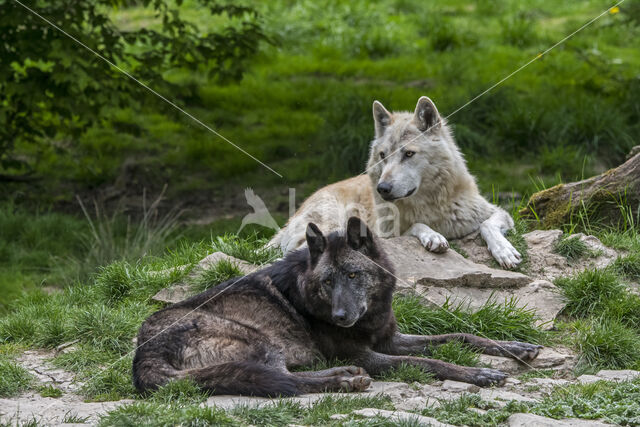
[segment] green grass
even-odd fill
[[[545,333],[535,325],[537,317],[531,310],[517,306],[517,302],[513,299],[501,303],[491,300],[477,310],[470,310],[463,304],[453,305],[446,302],[442,308],[431,308],[424,306],[418,296],[395,296],[393,303],[393,307],[398,323],[399,330],[404,333],[428,335],[451,333],[469,333],[499,340],[516,340],[537,343],[543,343],[545,339]]]
[[[403,364],[398,367],[387,371],[375,378],[384,381],[394,381],[410,383],[419,382],[417,383],[428,384],[434,381],[434,376],[420,367],[412,365]]]
[[[228,260],[221,260],[214,265],[196,276],[191,282],[194,292],[199,293],[204,291],[234,277],[242,276],[243,274],[235,263]]]
[[[306,425],[342,425],[341,422],[330,419],[331,415],[338,413],[347,414],[358,409],[373,407],[384,409],[394,409],[389,397],[373,396],[350,396],[346,395],[342,397],[327,396],[314,403],[308,408],[289,400],[281,400],[269,405],[264,405],[259,407],[245,406],[239,406],[227,412],[215,407],[202,407],[192,402],[186,402],[181,397],[176,400],[160,402],[153,398],[148,401],[138,402],[122,406],[102,417],[99,424],[103,426],[128,426],[141,425],[145,426],[168,425],[245,425],[268,426],[293,424]]]
[[[467,0],[427,3],[416,0],[361,0],[347,3],[305,0],[294,4],[278,0],[257,3],[266,31],[276,44],[263,47],[240,82],[222,83],[208,76],[205,63],[200,73],[171,70],[169,79],[193,95],[175,100],[206,123],[284,175],[283,181],[185,117],[169,114],[148,98],[141,99],[141,107],[105,110],[102,122],[77,139],[50,147],[38,159],[35,173],[45,178],[34,186],[52,190],[26,192],[24,186],[11,185],[8,195],[35,200],[68,201],[77,193],[130,181],[158,191],[168,182],[167,196],[172,202],[186,199],[194,207],[211,195],[239,191],[248,185],[277,194],[267,202],[280,209],[281,194],[291,184],[305,194],[322,184],[361,172],[373,132],[370,103],[380,98],[391,110],[411,109],[420,95],[430,95],[444,115],[448,114],[610,6],[598,0],[580,0],[559,5],[539,0],[526,4],[513,0],[496,4]],[[619,14],[609,14],[450,118],[458,140],[484,192],[489,193],[493,184],[502,191],[530,192],[533,186],[529,176],[541,176],[548,185],[589,174],[602,164],[610,165],[620,160],[640,135],[636,72],[640,59],[633,42],[639,31],[630,8],[623,5]],[[117,25],[123,29],[162,25],[141,6],[111,10]],[[193,17],[203,34],[225,23],[201,11],[194,2],[186,1],[183,7],[186,16]],[[22,155],[33,156],[28,145],[18,143]],[[123,173],[125,159],[134,165]]]
[[[212,249],[254,264],[260,264],[269,263],[282,256],[281,250],[275,248],[265,247],[264,245],[268,242],[267,238],[261,237],[256,234],[241,238],[232,234],[226,234],[215,238],[212,242]]]
[[[587,420],[597,420],[618,425],[636,425],[640,416],[640,380],[619,383],[602,381],[589,384],[578,384],[556,387],[538,403],[528,403],[512,401],[501,407],[489,402],[484,401],[476,394],[464,394],[457,400],[441,402],[438,407],[429,407],[422,411],[423,415],[434,417],[440,421],[455,425],[478,426],[493,426],[504,425],[509,416],[515,413],[531,413],[555,419],[576,418]],[[482,409],[482,412],[473,411],[472,408]]]
[[[51,385],[45,385],[47,386],[42,386],[38,388],[38,390],[39,394],[43,397],[48,397],[57,398],[62,396],[63,394],[62,390],[59,389]]]
[[[629,327],[617,319],[601,318],[594,317],[589,319],[576,321],[569,325],[567,332],[570,340],[579,352],[579,360],[575,370],[579,373],[592,373],[602,369],[640,369],[640,336],[637,329]]]
[[[556,388],[553,392],[534,408],[532,412],[557,419],[574,417],[593,420],[597,419],[617,425],[637,425],[640,414],[640,380],[618,383],[602,381],[589,384],[579,384]]]
[[[536,378],[551,378],[555,376],[558,372],[552,369],[535,369],[537,370],[532,370],[523,374],[519,375],[517,378],[521,381],[525,382],[531,379]]]
[[[618,274],[628,279],[638,282],[640,282],[640,251],[634,252],[624,256],[617,258],[613,265],[613,267]]]
[[[34,380],[31,374],[9,357],[4,355],[0,355],[0,397],[13,397],[28,389],[33,384]]]
[[[626,294],[625,289],[613,271],[606,269],[588,269],[579,273],[573,277],[564,277],[556,279],[554,283],[560,288],[567,301],[567,305],[565,309],[565,313],[571,316],[584,317],[591,315],[602,313],[607,307],[625,298]]]
[[[505,422],[512,413],[519,412],[528,412],[528,404],[513,401],[508,403],[505,407],[501,408],[494,404],[482,400],[478,394],[463,394],[459,399],[450,401],[442,401],[438,407],[429,407],[422,411],[423,415],[433,417],[442,422],[456,425],[479,426],[496,426]],[[474,408],[480,409],[487,412],[481,413],[469,409]]]
[[[480,362],[479,357],[480,352],[470,346],[458,341],[454,341],[429,349],[430,353],[429,357],[432,358],[442,360],[451,363],[464,366],[478,366]]]

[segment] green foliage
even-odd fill
[[[435,309],[424,306],[417,296],[395,296],[393,303],[393,307],[400,331],[404,333],[427,335],[450,333],[469,333],[499,340],[516,340],[535,343],[542,343],[545,339],[545,333],[535,326],[537,317],[532,310],[517,306],[517,301],[509,300],[501,304],[491,300],[475,311],[471,311],[463,304],[453,305],[446,301],[442,308]]]
[[[141,106],[143,88],[117,72],[114,67],[96,59],[91,52],[83,50],[78,44],[15,2],[4,0],[0,4],[0,56],[5,66],[0,72],[0,101],[3,111],[0,118],[0,170],[14,172],[30,168],[33,162],[22,160],[13,152],[16,141],[33,145],[48,145],[51,151],[65,149],[52,143],[53,138],[77,138],[92,124],[98,122],[105,107]],[[110,61],[162,93],[180,94],[186,99],[193,93],[186,88],[179,88],[166,77],[167,71],[179,69],[197,71],[202,64],[207,64],[210,76],[239,79],[246,64],[246,60],[256,52],[259,42],[266,38],[256,20],[256,10],[249,7],[229,5],[208,0],[200,0],[198,5],[210,18],[225,15],[231,17],[227,25],[214,31],[203,32],[192,22],[183,18],[180,2],[176,5],[157,0],[129,1],[74,1],[71,8],[67,0],[39,1],[29,5],[38,13]],[[112,19],[112,7],[126,9],[131,6],[148,8],[154,12],[157,25],[136,29],[117,28]]]
[[[223,259],[197,276],[192,282],[193,288],[195,292],[202,292],[225,281],[235,277],[243,276],[243,274],[235,263]]]
[[[480,362],[479,356],[480,352],[466,344],[458,341],[453,341],[434,347],[430,349],[430,358],[438,359],[458,365],[476,367]]]
[[[27,389],[33,383],[34,379],[31,374],[22,367],[8,357],[0,354],[0,397],[12,397]]]
[[[443,401],[436,407],[428,407],[422,411],[423,415],[433,417],[442,422],[456,425],[477,426],[495,426],[503,424],[513,412],[528,412],[528,404],[514,401],[508,402],[505,407],[500,408],[493,404],[482,400],[478,394],[463,394],[458,400]],[[477,408],[486,412],[471,411],[470,408]]]
[[[589,384],[578,384],[557,388],[540,403],[535,406],[532,411],[537,414],[557,419],[566,418],[580,418],[590,420],[600,420],[617,425],[636,425],[640,417],[640,380],[619,383],[602,381]]]
[[[205,401],[209,394],[201,390],[199,386],[189,379],[183,379],[181,380],[174,380],[159,388],[151,394],[150,399],[157,403],[166,404],[178,404],[182,405],[191,404],[199,404]]]

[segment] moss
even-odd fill
[[[526,207],[519,212],[523,218],[538,219],[540,228],[558,228],[565,224],[569,216],[571,209],[571,205],[568,201],[564,200],[563,194],[564,184],[559,184],[555,186],[535,193],[531,197]]]

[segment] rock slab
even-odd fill
[[[431,304],[441,306],[447,301],[454,304],[459,303],[467,305],[472,309],[477,309],[489,301],[495,301],[499,303],[515,300],[517,305],[535,310],[539,318],[538,323],[541,327],[551,328],[554,319],[566,305],[557,289],[551,282],[544,280],[534,280],[521,273],[491,268],[485,265],[472,262],[453,250],[449,250],[441,254],[432,253],[424,249],[416,238],[408,236],[382,240],[383,247],[394,265],[398,289],[402,292],[414,292]]]

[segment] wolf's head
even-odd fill
[[[383,304],[390,304],[391,296],[395,284],[390,265],[371,232],[358,217],[350,217],[345,233],[333,232],[326,238],[315,224],[309,222],[306,232],[306,237],[310,258],[309,265],[303,281],[303,291],[307,309],[316,317],[332,324],[347,328],[357,323],[368,311]]]
[[[419,99],[414,113],[401,112],[391,113],[378,101],[373,102],[373,113],[375,125],[375,139],[371,145],[367,171],[373,182],[374,187],[384,200],[391,201],[408,197],[417,193],[421,186],[437,186],[443,179],[443,171],[451,170],[451,164],[460,156],[444,118],[440,116],[434,103],[428,97],[424,96]]]

